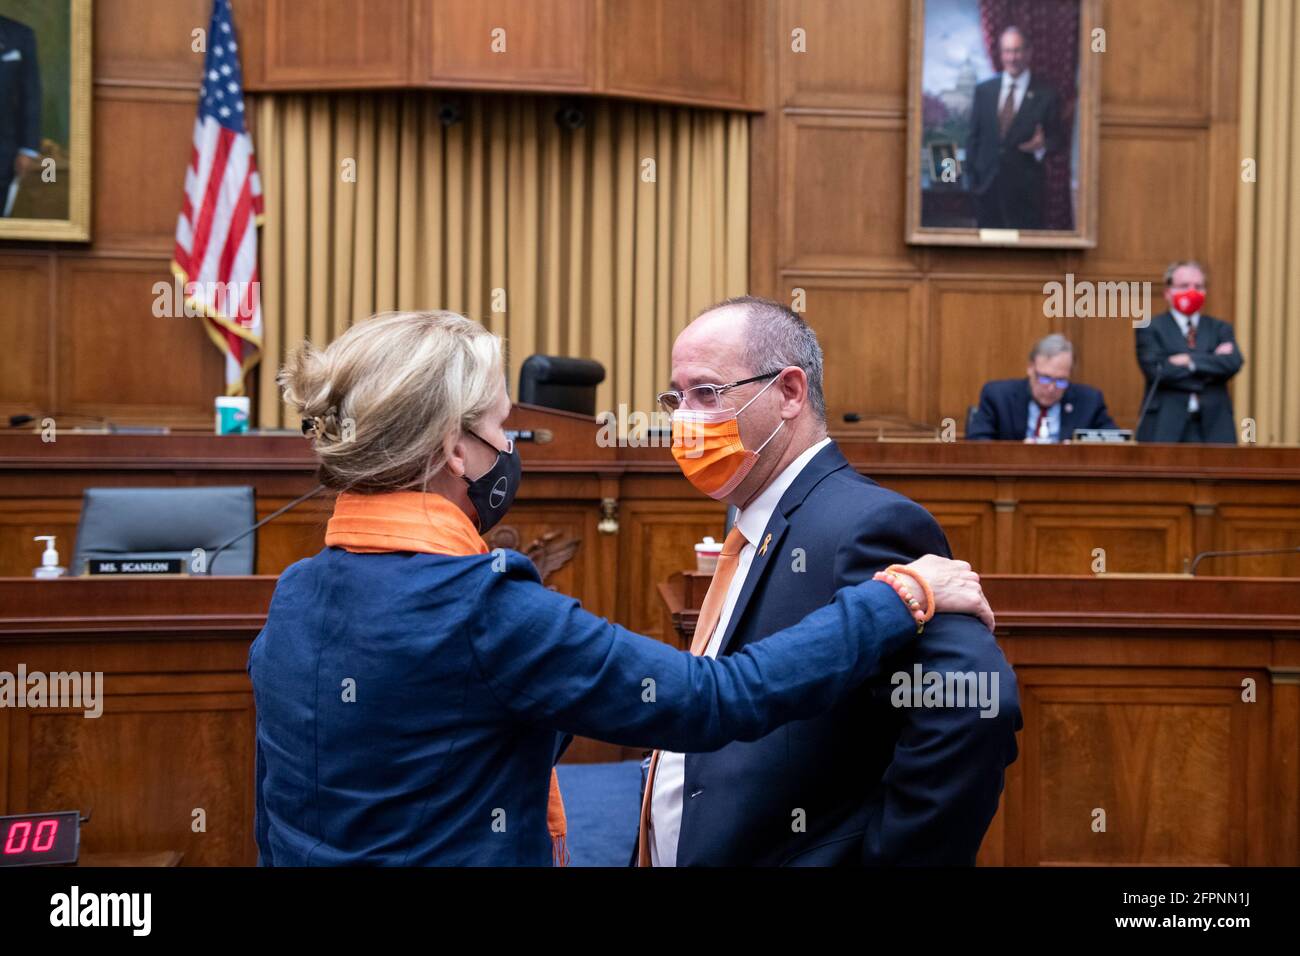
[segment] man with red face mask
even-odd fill
[[[1236,443],[1236,425],[1227,383],[1242,368],[1244,360],[1236,344],[1232,325],[1202,313],[1206,287],[1205,271],[1199,263],[1189,260],[1171,264],[1164,274],[1164,297],[1171,309],[1153,318],[1147,327],[1136,329],[1136,353],[1152,397],[1138,424],[1137,440],[1155,442]]]

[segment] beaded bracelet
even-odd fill
[[[910,613],[917,622],[917,634],[921,634],[925,623],[928,619],[918,602],[905,585],[890,568],[885,571],[878,572],[873,576],[873,580],[880,581],[891,586],[908,608]]]
[[[936,611],[934,594],[929,584],[918,572],[907,566],[895,564],[886,569],[889,572],[906,575],[914,579],[923,591],[927,604],[927,608],[923,619],[923,623],[932,619]]]

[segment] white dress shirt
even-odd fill
[[[1002,85],[998,105],[1000,113],[1005,105],[1006,98],[1009,92],[1013,93],[1015,97],[1014,102],[1015,112],[1018,113],[1029,85],[1030,70],[1023,70],[1018,77],[1013,77],[1008,73],[1002,73]]]
[[[1197,328],[1199,321],[1199,311],[1191,316],[1187,316],[1175,309],[1171,308],[1171,312],[1185,339],[1189,328]],[[1188,410],[1190,414],[1199,411],[1199,401],[1195,392],[1189,393]],[[1194,360],[1188,367],[1195,372],[1195,365]],[[1190,355],[1190,348],[1187,353]]]
[[[736,524],[746,541],[740,552],[735,573],[731,581],[715,628],[704,654],[715,659],[757,549],[757,545],[783,495],[806,466],[831,441],[827,437],[811,446],[792,462],[752,501],[737,516]],[[651,806],[649,844],[652,866],[676,866],[683,803],[685,758],[683,754],[663,751],[657,765]]]

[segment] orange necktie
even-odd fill
[[[719,621],[722,608],[738,565],[739,556],[747,540],[737,527],[733,527],[726,537],[714,574],[700,611],[690,650],[693,655],[701,656],[707,648]],[[648,771],[640,818],[638,842],[638,866],[649,867],[651,863],[649,844],[650,819],[655,776],[662,751],[657,750],[653,753]]]
[[[1196,325],[1189,319],[1186,338],[1189,349],[1195,350],[1196,345],[1196,334],[1197,332]]]

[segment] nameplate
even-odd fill
[[[980,243],[1011,245],[1020,244],[1020,231],[1016,229],[1004,229],[982,228],[977,231]]]
[[[1076,443],[1129,443],[1134,441],[1134,432],[1129,429],[1076,429],[1072,434],[1072,440]]]
[[[88,573],[92,575],[141,575],[184,574],[183,559],[177,559],[88,559],[87,564]]]

